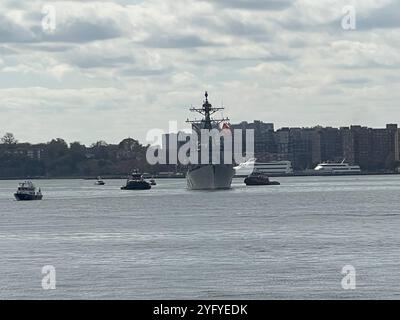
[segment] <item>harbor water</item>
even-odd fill
[[[245,187],[242,179],[234,179],[232,191],[186,191],[184,179],[158,179],[158,185],[147,191],[121,191],[124,180],[105,180],[106,186],[95,186],[91,180],[46,180],[34,181],[44,194],[43,201],[18,202],[12,197],[19,181],[0,181],[0,299],[273,299],[369,299],[400,298],[400,175],[387,176],[297,177],[276,178],[281,182],[280,186]],[[56,290],[44,290],[42,286],[42,266],[54,266],[56,273]],[[356,285],[355,290],[343,290],[341,269],[347,265],[354,266]]]

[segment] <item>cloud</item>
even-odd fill
[[[396,1],[375,10],[372,10],[358,17],[358,28],[361,30],[367,30],[381,28],[391,29],[394,28],[400,28],[400,2]]]
[[[211,101],[217,106],[224,100],[227,115],[235,122],[258,119],[276,123],[276,126],[347,125],[354,121],[367,125],[380,126],[400,116],[397,106],[400,95],[398,76],[400,64],[400,32],[398,15],[399,3],[393,0],[310,0],[276,1],[207,0],[85,1],[50,1],[57,8],[57,27],[54,34],[47,34],[41,29],[42,7],[45,1],[4,0],[0,5],[0,129],[12,132],[21,140],[44,141],[60,135],[69,141],[78,140],[88,144],[99,139],[116,142],[127,136],[137,137],[143,141],[148,129],[156,127],[167,129],[169,120],[177,120],[182,127],[188,115],[187,106],[201,104],[204,90],[209,90]],[[342,29],[343,5],[355,5],[358,19],[357,30],[349,32]]]
[[[200,47],[218,45],[203,39],[195,35],[181,35],[183,36],[175,35],[165,35],[159,36],[155,35],[143,41],[143,44],[150,47],[163,48],[193,48]]]
[[[217,1],[207,0],[201,0],[213,3],[218,7],[238,9],[253,10],[280,10],[285,9],[291,6],[295,2],[292,0],[271,0],[267,1],[263,0],[221,0]]]
[[[9,55],[17,54],[17,51],[11,49],[6,46],[0,46],[0,56],[4,56]]]
[[[122,36],[122,31],[118,27],[113,20],[104,18],[97,21],[86,21],[82,18],[70,20],[63,24],[59,24],[54,34],[43,33],[38,26],[34,30],[36,34],[40,34],[40,42],[74,42],[78,43],[117,38]]]
[[[25,28],[4,15],[0,14],[0,43],[13,43],[33,41],[34,39],[34,34],[30,30]]]

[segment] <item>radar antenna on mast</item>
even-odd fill
[[[209,103],[208,98],[208,93],[206,90],[205,95],[205,100],[202,107],[200,108],[191,108],[190,111],[199,113],[200,114],[204,116],[204,119],[200,120],[195,119],[194,121],[187,120],[187,123],[191,123],[195,129],[206,129],[211,130],[213,126],[213,124],[217,124],[218,125],[223,122],[225,121],[229,121],[229,118],[215,119],[214,120],[211,116],[214,114],[219,111],[224,110],[224,107],[219,108],[215,108]]]

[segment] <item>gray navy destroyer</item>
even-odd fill
[[[225,161],[221,161],[220,164],[215,164],[211,161],[207,164],[190,165],[186,176],[188,189],[193,190],[207,190],[230,189],[231,187],[232,180],[235,174],[232,162],[225,164]],[[192,108],[191,111],[200,113],[204,117],[202,120],[188,121],[187,122],[192,124],[193,133],[198,135],[200,141],[201,133],[201,129],[210,130],[218,128],[221,123],[229,121],[229,119],[227,118],[217,120],[212,118],[211,115],[218,111],[225,109],[223,108],[214,108],[208,100],[208,94],[206,91],[205,98],[202,108]],[[199,149],[199,159],[201,159],[200,148]],[[211,145],[210,151],[211,153],[212,146]]]

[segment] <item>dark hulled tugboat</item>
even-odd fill
[[[151,184],[146,181],[145,181],[143,176],[141,173],[135,172],[134,173],[133,172],[129,178],[128,178],[125,186],[121,187],[121,190],[147,190],[151,189]]]
[[[280,183],[276,181],[270,181],[268,176],[260,172],[254,172],[248,176],[244,181],[247,186],[252,186],[271,185],[280,185]]]
[[[13,194],[17,201],[25,201],[42,200],[43,196],[40,189],[36,193],[36,188],[34,184],[30,181],[26,181],[24,182],[19,184],[17,191],[17,192]]]

